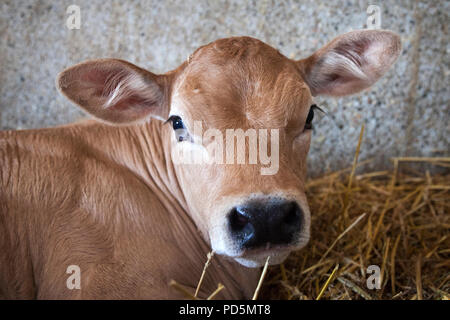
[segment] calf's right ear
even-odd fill
[[[167,75],[156,75],[125,61],[116,59],[103,59],[84,62],[69,68],[60,73],[57,79],[57,87],[67,98],[95,117],[107,122],[117,124],[127,124],[146,120],[151,117],[162,118],[167,117],[171,82],[171,77]]]

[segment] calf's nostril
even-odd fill
[[[236,231],[237,231],[241,230],[245,228],[249,222],[249,218],[245,215],[245,213],[237,208],[235,208],[231,211],[230,216],[230,224],[232,229]]]
[[[229,224],[231,232],[237,241],[238,240],[241,244],[248,243],[254,236],[255,229],[253,225],[250,221],[250,218],[244,210],[240,206],[232,209],[230,213],[228,218],[229,220]]]
[[[298,222],[299,219],[301,214],[299,206],[295,203],[297,202],[291,202],[287,204],[286,203],[285,213],[285,217],[284,215],[283,222],[286,224],[292,224]]]

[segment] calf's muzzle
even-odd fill
[[[229,229],[231,234],[234,239],[242,249],[254,249],[293,244],[296,237],[301,231],[303,220],[303,213],[297,202],[283,199],[269,200],[250,201],[235,207],[231,210],[228,216]]]

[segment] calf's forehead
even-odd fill
[[[309,90],[294,62],[281,54],[276,50],[260,41],[252,38],[242,37],[236,38],[222,39],[200,48],[191,56],[175,88],[175,95],[188,110],[184,110],[192,120],[206,120],[215,122],[219,125],[224,123],[233,123],[240,127],[285,127],[289,121],[299,115],[298,111],[309,104],[311,97]]]

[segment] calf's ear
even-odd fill
[[[401,50],[401,44],[400,37],[396,34],[390,31],[382,30],[360,30],[347,33],[336,38],[307,58],[296,62],[298,65],[304,79],[309,86],[313,95],[320,95],[341,96],[356,93],[369,87],[385,74],[387,70],[391,67],[398,57]]]
[[[60,73],[57,79],[57,87],[67,98],[95,117],[107,122],[117,124],[127,124],[145,120],[151,117],[162,118],[167,117],[170,86],[170,77],[166,75],[156,75],[125,61],[114,59],[103,59],[89,61],[73,66]]]

